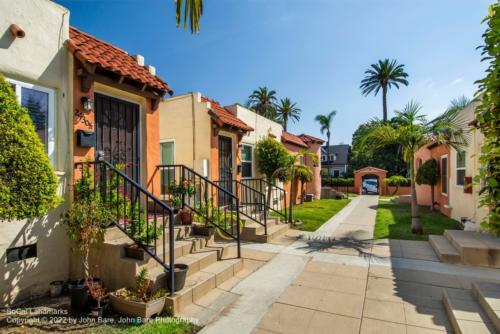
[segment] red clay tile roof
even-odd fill
[[[302,134],[297,137],[301,138],[305,143],[311,142],[324,143],[324,140],[321,139],[310,135],[304,134]]]
[[[254,129],[238,118],[233,114],[223,107],[216,101],[204,96],[201,97],[202,102],[210,102],[211,106],[210,109],[217,119],[221,121],[224,124],[230,126],[235,127],[244,131],[253,131]]]
[[[308,146],[301,138],[291,133],[284,131],[283,130],[282,136],[281,138],[283,142],[289,143],[294,145],[307,148]]]
[[[136,60],[125,51],[113,45],[98,39],[93,36],[79,30],[74,27],[70,27],[70,38],[68,47],[72,53],[76,54],[88,63],[97,65],[102,68],[130,78],[144,84],[149,85],[157,90],[174,94],[168,85],[158,77],[152,74],[145,68],[139,65]]]

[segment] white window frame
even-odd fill
[[[329,156],[329,160],[332,161],[334,161],[334,154],[330,154]]]
[[[55,140],[56,136],[55,119],[55,90],[50,88],[8,78],[5,79],[9,82],[15,85],[15,91],[17,99],[19,104],[21,104],[21,93],[23,87],[29,89],[40,91],[48,94],[47,136],[47,143],[46,152],[53,166],[55,167],[56,160],[55,153]]]
[[[458,171],[461,170],[466,171],[467,157],[467,152],[464,150],[460,150],[462,151],[456,151],[455,158],[455,186],[459,188],[463,188],[465,186],[463,185],[459,185],[458,182]],[[463,152],[464,154],[464,158],[465,162],[464,167],[458,167],[458,156],[460,152]],[[465,178],[465,173],[464,176]],[[465,185],[465,180],[464,183]]]
[[[248,179],[253,178],[254,174],[254,145],[252,144],[246,143],[242,143],[241,148],[241,160],[242,166],[244,162],[246,163],[250,162],[251,164],[251,175],[245,177],[241,176],[242,179]],[[251,154],[252,160],[243,160],[243,146],[249,146],[251,149]],[[241,175],[243,172],[243,167],[241,167]]]
[[[325,162],[329,159],[326,158],[329,158],[325,155],[322,155],[321,157],[321,161],[324,162]]]
[[[162,139],[164,140],[160,140],[160,156],[162,159],[162,150],[161,152],[162,147],[161,144],[168,143],[173,143],[174,147],[173,152],[173,164],[177,163],[176,162],[176,140],[174,139]],[[161,162],[162,166],[164,164],[163,159]]]
[[[441,195],[448,197],[448,195],[450,190],[449,189],[450,184],[449,183],[449,170],[448,166],[449,164],[448,155],[442,155],[440,158],[440,168],[442,169],[442,160],[445,159],[446,159],[446,175],[447,181],[446,179],[447,185],[447,192],[445,193],[442,192],[442,181],[443,173],[441,169],[441,172],[440,174],[441,176],[440,180],[441,184]]]

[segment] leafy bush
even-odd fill
[[[423,163],[420,167],[417,172],[416,179],[416,183],[420,185],[424,184],[433,186],[437,184],[439,175],[438,163],[436,159],[430,159]]]
[[[322,186],[334,187],[335,186],[354,186],[354,178],[343,178],[339,177],[325,176],[327,177],[322,177]]]
[[[57,195],[58,180],[46,152],[45,147],[36,132],[28,110],[20,106],[11,85],[0,74],[0,219],[20,219],[40,217],[60,203],[60,199]]]
[[[478,81],[479,89],[476,93],[476,96],[481,96],[481,103],[475,111],[477,126],[484,135],[484,141],[482,148],[480,159],[481,166],[480,175],[475,178],[475,182],[483,185],[480,192],[481,196],[480,204],[485,207],[489,208],[489,214],[486,219],[482,222],[482,226],[489,229],[493,233],[500,237],[500,147],[498,141],[500,134],[500,93],[500,77],[499,73],[500,63],[500,3],[494,3],[489,8],[489,14],[485,21],[487,25],[487,29],[483,35],[485,45],[481,47],[482,51],[483,61],[489,62],[486,77]]]
[[[290,155],[288,151],[283,144],[276,140],[270,137],[267,137],[257,142],[255,149],[255,154],[257,166],[260,172],[266,176],[268,180],[272,180],[274,176],[276,171],[283,167],[287,166],[290,160]],[[284,175],[283,178],[287,178]]]
[[[395,195],[397,192],[400,186],[410,186],[411,182],[412,181],[408,178],[402,176],[396,175],[392,175],[394,176],[389,177],[384,180],[387,186],[391,186],[396,188],[395,189],[392,193],[391,196]]]

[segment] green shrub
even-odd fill
[[[290,155],[288,151],[282,143],[270,137],[267,137],[257,142],[255,149],[255,153],[257,166],[260,172],[266,176],[268,180],[272,180],[274,175],[276,171],[288,165],[290,160]],[[281,178],[286,179],[285,175],[282,177],[278,177]]]
[[[345,178],[339,177],[325,176],[327,177],[322,177],[322,186],[332,187],[337,186],[354,186],[354,178]]]
[[[430,159],[423,163],[420,167],[417,172],[416,179],[416,183],[420,185],[424,184],[433,186],[437,184],[439,176],[438,164],[436,159]]]
[[[43,215],[59,204],[60,199],[57,195],[58,180],[47,155],[45,147],[36,132],[28,110],[20,106],[11,85],[0,74],[0,219],[10,220],[15,219],[35,218]]]
[[[395,189],[392,193],[391,196],[395,195],[397,192],[400,186],[408,186],[411,184],[411,180],[408,178],[402,176],[396,175],[392,175],[394,176],[389,177],[384,180],[387,186],[391,186],[396,188]]]

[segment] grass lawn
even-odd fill
[[[436,211],[432,212],[428,207],[420,207],[421,222],[423,227],[424,235],[415,235],[410,232],[411,220],[411,212],[409,204],[397,204],[385,199],[380,199],[376,216],[376,223],[374,231],[374,239],[381,239],[388,238],[393,239],[416,240],[428,240],[428,234],[442,235],[445,229],[456,229],[458,222]]]
[[[347,205],[350,201],[350,199],[323,199],[294,206],[294,218],[301,221],[303,225],[297,226],[298,229],[306,231],[315,231],[330,218]]]
[[[93,328],[87,329],[84,333],[103,334],[153,334],[157,333],[174,334],[189,334],[197,332],[197,328],[188,322],[175,318],[157,318],[149,323],[138,325],[103,325]]]

